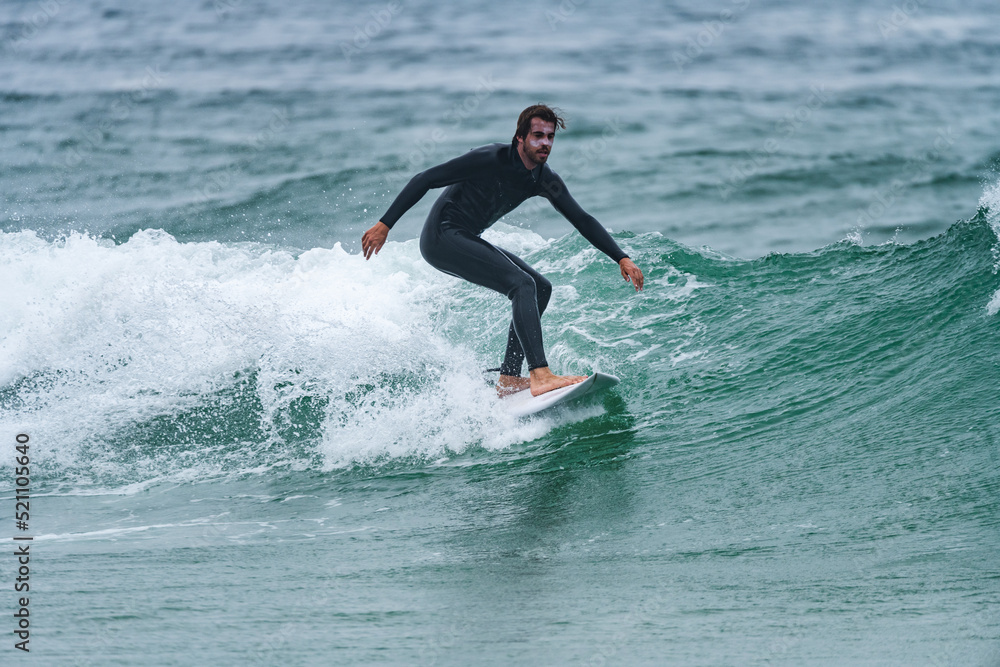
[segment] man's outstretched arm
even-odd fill
[[[474,149],[463,155],[419,173],[412,178],[400,192],[378,223],[365,232],[362,238],[362,248],[365,259],[369,259],[373,254],[377,254],[385,243],[389,231],[399,218],[422,198],[428,190],[447,186],[478,175],[493,166],[493,154],[487,146],[479,149]]]
[[[551,180],[543,186],[543,194],[553,205],[592,245],[606,254],[618,263],[624,280],[631,282],[637,291],[643,290],[644,276],[640,269],[617,244],[607,231],[594,217],[587,213],[582,208],[570,194],[561,178],[553,172],[549,172]]]

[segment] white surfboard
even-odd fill
[[[600,373],[595,373],[582,382],[550,391],[538,396],[532,396],[529,388],[506,397],[502,400],[509,413],[516,417],[524,417],[552,407],[574,401],[589,395],[602,392],[618,384],[620,380],[616,376]]]

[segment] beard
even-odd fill
[[[526,144],[525,147],[525,151],[529,159],[538,164],[542,164],[546,162],[550,149],[544,148],[534,148]]]

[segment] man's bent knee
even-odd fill
[[[534,301],[536,297],[536,293],[538,288],[533,278],[529,274],[524,274],[507,290],[507,296],[511,301],[518,297],[528,298]]]

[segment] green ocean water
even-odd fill
[[[19,532],[12,515],[0,522],[0,540],[31,534],[30,655],[14,649],[16,558],[0,559],[0,655],[43,665],[467,665],[1000,665],[1000,403],[1000,274],[995,6],[989,3],[805,6],[775,0],[704,5],[468,3],[459,8],[416,1],[370,6],[186,1],[171,4],[11,3],[0,10],[0,432],[0,505],[14,511],[17,433],[30,436],[31,529]],[[507,300],[439,273],[421,260],[415,239],[432,194],[405,216],[378,257],[365,263],[357,243],[410,175],[480,144],[508,139],[517,110],[540,99],[561,105],[571,122],[557,140],[550,164],[647,274],[642,294],[547,205],[528,202],[484,234],[549,276],[555,293],[543,320],[547,357],[559,373],[613,372],[623,383],[600,398],[522,421],[507,415],[482,371],[499,363],[510,313]]]
[[[422,265],[413,242],[387,246],[377,265],[334,251],[286,255],[262,248],[179,243],[159,234],[114,247],[82,237],[54,246],[34,236],[4,235],[4,255],[79,262],[66,276],[96,274],[80,293],[107,284],[103,271],[123,274],[107,288],[120,295],[128,283],[135,295],[98,327],[104,295],[97,293],[65,335],[86,340],[87,349],[7,384],[2,396],[8,428],[31,432],[37,457],[40,572],[37,641],[53,661],[136,663],[152,650],[159,665],[183,662],[191,652],[246,664],[321,663],[333,655],[348,663],[647,663],[988,664],[996,634],[998,453],[997,404],[990,390],[997,373],[995,234],[984,213],[917,244],[863,247],[844,242],[810,253],[741,260],[697,251],[655,234],[620,236],[620,241],[647,270],[647,289],[637,297],[615,279],[614,268],[573,235],[552,242],[514,228],[500,228],[493,240],[524,244],[525,256],[554,280],[557,298],[545,321],[553,363],[574,372],[609,371],[624,377],[621,387],[597,402],[519,422],[503,415],[478,371],[500,352],[505,305]],[[396,286],[394,307],[356,309],[372,292]],[[349,297],[328,288],[336,275],[367,271]],[[364,328],[367,343],[336,353],[345,329]],[[137,359],[157,338],[188,347]],[[402,324],[391,320],[410,301],[427,317]],[[180,277],[163,286],[151,257]],[[271,275],[269,290],[249,296],[263,274]],[[216,336],[221,348],[196,356]]]

